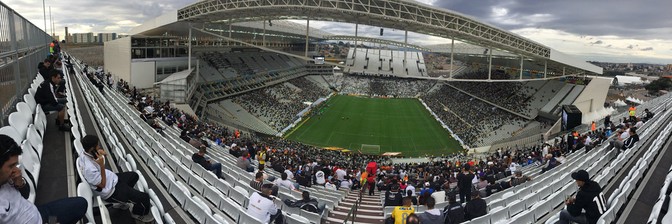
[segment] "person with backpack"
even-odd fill
[[[464,216],[465,216],[464,211],[464,209],[461,204],[456,201],[456,195],[452,193],[448,194],[449,205],[445,207],[443,213],[445,217],[444,219],[444,223],[447,224],[456,224],[461,223],[465,221]]]

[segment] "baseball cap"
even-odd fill
[[[579,170],[571,174],[571,177],[576,180],[585,181],[589,180],[590,178],[588,173],[584,170]]]

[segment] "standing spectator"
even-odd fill
[[[221,163],[214,163],[209,159],[205,157],[206,152],[207,154],[206,147],[202,144],[198,152],[193,154],[192,157],[192,161],[198,164],[203,167],[203,168],[212,172],[219,178],[222,179],[222,170]]]
[[[571,176],[575,181],[579,188],[579,190],[575,197],[568,198],[565,202],[566,206],[566,209],[562,210],[560,214],[560,223],[564,224],[568,224],[571,222],[575,222],[581,224],[595,224],[606,209],[606,203],[604,203],[604,198],[601,192],[602,190],[598,183],[591,180],[588,173],[584,170],[579,170],[579,171],[572,173]]]
[[[431,197],[426,200],[425,205],[428,208],[425,212],[418,215],[419,218],[421,223],[426,224],[440,224],[444,223],[444,215],[440,209],[438,209],[434,208],[435,204],[435,200]]]
[[[469,165],[464,165],[462,172],[458,175],[458,184],[460,196],[460,202],[467,202],[471,200],[470,196],[473,184],[472,186],[472,181],[475,177],[473,173],[471,172],[470,167]]]
[[[261,151],[260,149],[257,155],[257,158],[259,165],[258,164],[260,170],[264,168],[261,167],[265,166],[265,163],[267,159],[267,153],[266,149],[262,148]]]
[[[634,105],[635,104],[631,104],[631,106],[629,108],[629,118],[630,122],[635,122],[636,114],[636,109]]]
[[[397,185],[392,185],[391,190],[386,191],[385,196],[384,206],[398,206],[402,205],[402,197],[403,199],[402,193],[398,191],[399,186]]]
[[[22,154],[22,150],[13,139],[5,135],[0,135],[0,223],[49,223],[49,217],[56,217],[56,222],[64,224],[74,224],[81,220],[85,215],[87,208],[87,201],[83,198],[79,197],[67,198],[58,200],[37,206],[26,199],[30,193],[30,189],[26,183],[26,180],[22,177],[18,157]]]
[[[480,217],[486,214],[487,214],[487,204],[480,196],[479,192],[472,192],[471,196],[472,198],[471,200],[467,202],[464,209],[465,213],[465,219],[468,220],[472,220],[472,219]]]
[[[132,172],[125,172],[116,174],[105,168],[105,152],[99,145],[99,138],[93,135],[86,135],[81,141],[84,150],[80,156],[81,160],[77,160],[82,168],[82,173],[86,182],[91,186],[94,196],[100,196],[105,200],[112,203],[129,204],[133,204],[132,214],[133,218],[146,223],[155,220],[150,213],[150,198],[149,194],[137,190],[133,188],[139,179],[138,173]]]
[[[282,212],[277,207],[273,201],[275,198],[271,196],[272,188],[272,184],[263,184],[262,187],[261,194],[257,192],[253,192],[250,197],[247,212],[252,217],[256,218],[264,223],[269,223],[272,221],[277,224],[283,224],[283,219]]]
[[[415,209],[412,206],[411,198],[410,197],[406,197],[404,198],[403,199],[403,204],[400,206],[396,206],[393,210],[391,215],[391,219],[394,220],[394,224],[404,224],[406,223],[406,219],[409,215],[414,214]]]

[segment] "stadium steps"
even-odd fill
[[[381,201],[379,192],[376,192],[372,197],[367,194],[362,194],[362,200],[356,214],[355,223],[384,223],[384,219]],[[336,223],[345,223],[348,214],[358,199],[359,191],[350,191],[348,194],[338,206],[332,211],[324,222],[325,224]],[[351,217],[348,221],[352,221]]]

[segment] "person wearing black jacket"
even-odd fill
[[[639,137],[637,133],[636,132],[636,127],[631,127],[629,131],[629,136],[623,143],[622,149],[625,150],[633,147],[635,143],[639,141]]]
[[[472,186],[472,181],[474,178],[474,174],[471,172],[470,167],[467,163],[463,168],[462,172],[457,176],[458,181],[458,185],[460,197],[460,201],[461,203],[470,201],[471,199],[470,195],[471,195]]]
[[[570,198],[565,201],[566,209],[561,211],[560,216],[560,223],[565,224],[572,222],[583,224],[595,224],[606,209],[606,205],[603,194],[601,193],[602,189],[597,182],[590,180],[589,175],[585,170],[579,170],[579,171],[572,173],[571,176],[579,187],[579,190],[575,197]],[[581,213],[583,209],[586,213]]]
[[[385,196],[384,206],[401,206],[402,204],[402,200],[403,196],[401,192],[397,189],[399,189],[399,185],[392,185],[391,190],[386,191]]]
[[[449,205],[445,207],[443,213],[445,216],[444,224],[456,224],[464,222],[465,220],[464,208],[462,207],[461,203],[456,202],[456,195],[452,193],[448,194]]]
[[[59,131],[69,131],[70,127],[64,123],[66,123],[65,117],[67,108],[64,101],[58,99],[59,93],[56,92],[58,86],[57,84],[61,82],[61,78],[60,74],[56,71],[52,71],[49,79],[45,79],[40,85],[37,89],[34,97],[36,102],[41,105],[43,112],[58,111],[58,116],[56,122],[59,127]]]
[[[465,204],[464,210],[465,216],[465,220],[472,220],[472,219],[480,217],[487,214],[487,204],[484,199],[480,198],[480,194],[477,190],[476,192],[472,192],[471,195],[472,199]]]
[[[38,67],[37,67],[40,74],[45,79],[43,80],[48,80],[50,79],[50,75],[49,73],[51,69],[52,71],[51,62],[47,59],[46,58],[43,62],[38,64]]]

